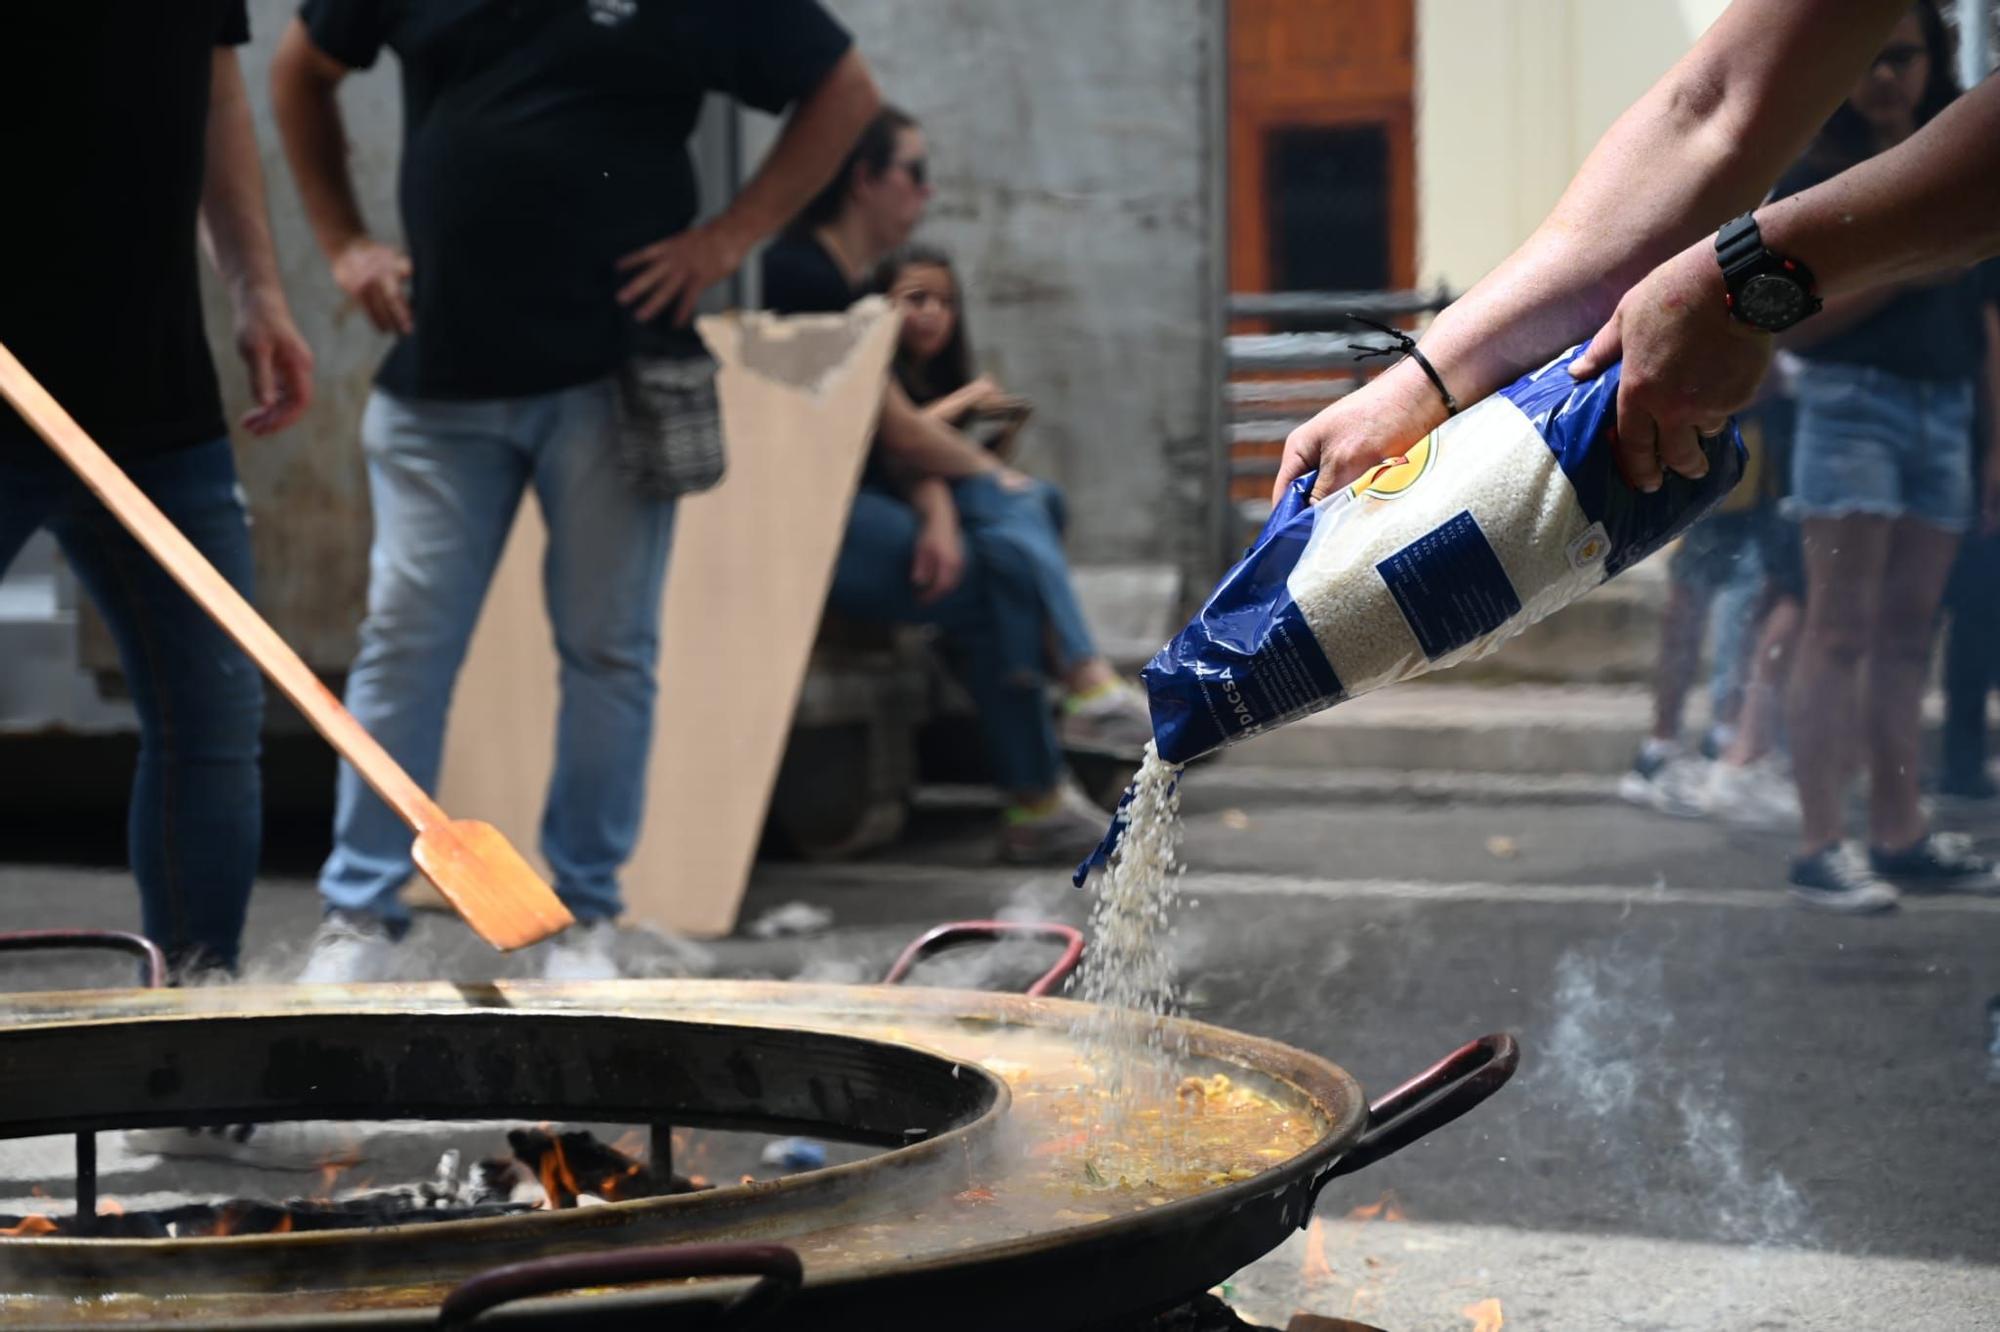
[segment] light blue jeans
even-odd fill
[[[375,522],[366,619],[347,688],[347,706],[422,787],[436,787],[448,702],[486,591],[525,490],[533,487],[549,532],[543,584],[560,663],[556,759],[539,840],[561,898],[580,921],[615,917],[622,908],[617,875],[638,836],[654,713],[661,599],[675,506],[638,497],[619,473],[613,429],[614,388],[605,381],[552,393],[497,401],[413,401],[376,391],[367,405],[361,428]],[[333,851],[320,876],[326,906],[376,915],[399,933],[408,918],[397,892],[413,872],[410,832],[344,763],[339,773]]]
[[[1064,765],[1047,690],[1047,665],[1052,645],[1065,670],[1098,654],[1071,586],[1062,537],[1067,513],[1059,491],[1043,482],[1018,493],[980,476],[953,485],[968,559],[959,586],[937,602],[923,603],[909,579],[921,523],[909,503],[885,490],[865,485],[855,498],[835,569],[829,604],[840,613],[859,619],[935,625],[941,628],[975,704],[996,784],[1011,794],[1046,792],[1060,781]]]

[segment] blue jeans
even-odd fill
[[[638,497],[620,473],[612,427],[614,388],[606,381],[546,394],[502,400],[412,401],[376,391],[367,405],[361,428],[375,522],[366,618],[347,689],[347,706],[422,787],[436,787],[448,702],[483,600],[526,488],[534,488],[548,532],[544,593],[560,662],[556,760],[539,839],[560,896],[579,921],[616,917],[622,908],[617,876],[638,834],[654,714],[660,607],[675,506]],[[333,852],[320,874],[320,889],[328,907],[373,914],[399,931],[408,918],[397,892],[413,872],[410,832],[344,763],[338,779]]]
[[[1974,508],[1972,469],[1974,393],[1970,380],[1930,381],[1912,379],[1870,367],[1832,363],[1808,363],[1796,380],[1798,412],[1792,497],[1785,502],[1787,514],[1796,518],[1836,518],[1854,515],[1913,518],[1948,532],[1964,532],[1970,525]]]
[[[1060,492],[1042,483],[1027,492],[1010,493],[989,478],[973,478],[953,486],[966,544],[966,570],[956,590],[934,603],[921,605],[909,576],[921,523],[911,506],[887,492],[865,487],[857,494],[835,570],[829,605],[851,617],[940,627],[978,711],[996,783],[1009,792],[1041,792],[1056,786],[1064,766],[1047,693],[1047,665],[1052,645],[1067,667],[1097,655],[1070,585],[1061,537],[1064,513]]]
[[[237,966],[246,908],[259,861],[261,825],[260,742],[264,692],[257,668],[53,455],[0,464],[0,573],[6,569],[38,528],[49,527],[113,635],[140,725],[140,750],[128,815],[128,854],[140,892],[144,933],[164,949],[177,970]],[[130,477],[240,592],[250,596],[253,578],[248,522],[227,438],[127,463]]]

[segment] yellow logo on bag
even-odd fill
[[[1366,474],[1350,487],[1350,494],[1357,499],[1368,496],[1385,500],[1397,498],[1406,492],[1431,469],[1437,454],[1436,435],[1433,431],[1402,457],[1389,459]]]

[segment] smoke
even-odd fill
[[[1719,1063],[1673,1046],[1675,1022],[1667,1000],[1662,958],[1619,942],[1597,953],[1571,948],[1555,964],[1551,1025],[1539,1044],[1545,1059],[1538,1085],[1544,1111],[1576,1120],[1578,1146],[1609,1158],[1621,1189],[1640,1213],[1678,1232],[1761,1246],[1802,1246],[1815,1241],[1803,1199],[1781,1172],[1761,1169],[1752,1159]],[[1662,1169],[1682,1162],[1692,1169],[1693,1192],[1663,1186]],[[1664,1141],[1678,1143],[1678,1154],[1637,1148]]]

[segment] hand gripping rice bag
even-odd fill
[[[1451,419],[1400,459],[1378,467],[1316,507],[1308,504],[1314,477],[1301,477],[1286,493],[1248,554],[1223,580],[1197,615],[1144,670],[1159,757],[1175,765],[1390,683],[1481,656],[1659,548],[1714,506],[1742,476],[1745,449],[1734,427],[1704,444],[1711,470],[1697,482],[1671,475],[1652,495],[1630,489],[1615,470],[1611,437],[1620,367],[1581,383],[1567,373],[1578,347]]]

